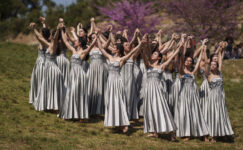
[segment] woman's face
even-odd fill
[[[114,46],[114,50],[112,52],[113,55],[117,54],[121,53],[120,52],[117,46],[115,44]]]
[[[217,68],[217,63],[213,61],[212,61],[210,65],[210,70],[212,71],[216,71],[218,67]]]
[[[124,47],[124,51],[127,52],[129,52],[130,51],[129,44],[128,42],[124,42],[123,47]]]
[[[191,61],[193,61],[191,57],[187,57],[185,61],[185,66],[188,67],[192,67],[193,62]]]
[[[83,29],[80,29],[79,32],[79,36],[81,37],[85,37],[86,35],[86,34]]]
[[[156,61],[162,58],[159,56],[159,52],[155,51],[155,53],[154,51],[151,57],[152,62],[153,61]]]

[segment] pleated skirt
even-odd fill
[[[64,83],[65,87],[67,87],[69,76],[70,67],[70,63],[68,59],[64,54],[60,54],[60,55],[56,57],[57,63],[57,65],[61,71],[62,75],[63,75]]]
[[[209,134],[211,137],[222,136],[229,136],[234,134],[230,121],[227,110],[225,100],[225,95],[224,91],[222,87],[216,87],[210,91],[208,95],[208,99],[207,110],[205,115],[207,124],[209,129]]]
[[[104,114],[104,96],[107,80],[108,75],[107,68],[107,64],[102,60],[96,59],[92,59],[90,65],[88,72],[88,78],[89,76],[88,82],[88,86],[89,104],[89,111],[90,115],[103,114]]]
[[[59,117],[65,119],[85,119],[89,118],[88,103],[87,84],[87,77],[85,72],[80,64],[72,64],[71,70],[70,72],[68,85],[66,94],[64,102],[59,114]]]
[[[107,88],[105,96],[106,100],[105,101],[105,111],[104,126],[110,127],[119,126],[125,126],[130,125],[129,120],[127,115],[126,106],[126,99],[125,92],[121,76],[117,73],[109,73],[109,76],[107,82]]]
[[[126,108],[129,120],[132,119],[138,119],[138,108],[139,96],[139,92],[137,88],[136,82],[135,82],[136,80],[134,72],[134,64],[130,62],[122,66],[121,73],[124,87],[125,91],[126,101]]]
[[[181,89],[179,93],[179,100],[177,104],[178,110],[179,111],[175,111],[175,118],[176,124],[178,128],[176,135],[178,137],[188,137],[192,136],[197,137],[208,135],[208,129],[203,116],[200,105],[199,100],[199,94],[197,90],[197,87],[195,83],[192,85],[190,82],[189,84],[185,83],[181,88]]]
[[[142,78],[141,82],[141,86],[139,96],[140,99],[138,107],[139,107],[139,116],[144,116],[144,102],[143,97],[144,99],[144,94],[143,92],[145,87],[147,76],[147,70],[143,60],[140,60],[139,68],[140,68],[142,74],[141,77],[142,75],[141,80]]]
[[[144,132],[146,133],[151,132],[155,132],[159,133],[175,131],[177,128],[169,109],[166,99],[163,92],[163,87],[160,81],[161,80],[157,80],[149,78],[150,79],[147,79],[146,85],[144,89]]]
[[[172,85],[171,89],[173,102],[171,106],[174,106],[171,108],[170,109],[173,116],[173,117],[176,115],[174,115],[176,111],[178,114],[178,106],[177,108],[179,99],[179,94],[181,87],[181,81],[179,77],[176,77]],[[178,119],[176,118],[174,118],[174,120]]]
[[[59,110],[62,106],[64,100],[65,94],[65,89],[63,76],[55,61],[54,60],[50,61],[51,60],[46,60],[43,79],[40,91],[38,94],[36,101],[34,103],[35,108],[37,111],[50,110]]]
[[[200,87],[200,93],[199,91],[200,98],[200,102],[202,113],[206,121],[207,108],[208,102],[208,97],[209,91],[210,89],[209,84],[207,79],[204,79]]]
[[[167,96],[167,99],[168,103],[171,113],[173,113],[173,106],[174,108],[173,103],[174,103],[171,87],[172,89],[173,80],[172,73],[168,71],[164,71],[162,75],[166,84],[166,89],[168,98]]]
[[[41,88],[42,80],[43,80],[44,70],[45,57],[43,56],[38,56],[34,67],[32,71],[32,73],[30,83],[29,101],[29,103],[34,103]]]

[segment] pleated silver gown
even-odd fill
[[[89,111],[90,115],[103,114],[104,114],[104,96],[106,85],[108,74],[107,68],[107,64],[105,59],[101,52],[97,49],[98,50],[92,50],[90,53],[90,60],[91,60],[89,68],[88,73],[87,72],[89,78],[88,81],[88,86],[89,104]]]
[[[141,82],[141,86],[139,96],[140,94],[139,99],[140,97],[139,106],[139,116],[144,116],[144,99],[143,101],[144,94],[143,92],[145,87],[147,76],[147,69],[146,67],[143,59],[140,59],[140,62],[139,67],[141,71],[142,75],[141,76],[142,80],[140,80]]]
[[[177,72],[175,72],[175,78],[171,88],[173,103],[172,102],[173,106],[173,110],[172,115],[174,116],[176,115],[174,115],[177,110],[177,114],[178,112],[178,107],[177,107],[179,99],[179,94],[181,87],[181,81],[179,75],[179,73]],[[175,121],[177,118],[174,118]]]
[[[171,87],[172,89],[173,79],[172,74],[168,69],[164,69],[166,70],[162,73],[164,74],[162,74],[166,84],[167,96],[168,103],[171,113],[173,113],[173,106],[174,108],[173,103],[173,99],[172,92]]]
[[[207,126],[202,113],[199,101],[199,93],[197,89],[197,84],[196,86],[194,75],[189,74],[185,74],[182,76],[181,83],[181,89],[179,93],[179,99],[177,107],[178,107],[178,111],[175,112],[175,118],[176,124],[178,128],[176,134],[177,137],[192,137],[190,136],[197,137],[204,136],[209,134]]]
[[[41,50],[38,47],[38,57],[37,57],[35,65],[32,71],[32,73],[30,83],[29,101],[29,103],[34,103],[34,101],[35,101],[40,90],[41,85],[43,78],[44,67],[45,59],[45,53],[46,49],[45,48]]]
[[[125,126],[130,125],[129,120],[127,115],[126,106],[126,99],[125,90],[123,84],[122,78],[120,74],[120,66],[119,62],[113,62],[109,63],[109,74],[107,82],[107,87],[105,97],[105,111],[104,126],[112,127],[117,126]]]
[[[36,101],[34,103],[35,108],[37,111],[50,110],[59,110],[62,106],[64,100],[65,94],[65,89],[63,76],[60,70],[57,65],[56,59],[56,55],[54,54],[50,54],[47,49],[46,58],[46,60],[44,70],[44,74],[40,91],[38,94]]]
[[[139,100],[139,92],[137,88],[135,75],[134,70],[135,67],[134,62],[132,59],[130,59],[122,66],[121,73],[122,78],[124,87],[125,88],[126,104],[126,109],[128,116],[129,120],[134,119],[138,119],[138,107],[137,107]]]
[[[69,76],[70,67],[70,63],[66,55],[66,49],[63,49],[61,52],[61,54],[57,56],[56,61],[57,59],[57,64],[63,75],[64,83],[65,87],[67,87]]]
[[[208,126],[209,130],[209,134],[211,137],[220,136],[224,136],[228,135],[229,136],[234,134],[231,125],[227,110],[225,100],[225,94],[223,86],[223,83],[222,74],[221,77],[212,79],[210,83],[209,81],[210,91],[208,95],[208,101],[206,117],[206,122]]]
[[[199,92],[200,98],[200,103],[203,115],[206,121],[207,108],[208,102],[208,98],[209,90],[210,90],[208,81],[206,76],[203,70],[200,70],[200,72],[203,78],[203,81],[200,87],[200,94]]]
[[[82,65],[82,61],[79,54],[73,54],[71,58],[71,68],[70,72],[68,85],[66,94],[64,102],[59,114],[59,117],[65,119],[85,119],[89,118],[88,103],[87,84],[87,78],[84,67]]]
[[[146,84],[144,90],[144,132],[146,133],[151,132],[155,132],[159,133],[175,131],[177,128],[169,109],[166,99],[163,92],[163,86],[161,82],[161,70],[154,68],[149,68],[147,73],[147,77]]]

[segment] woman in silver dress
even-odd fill
[[[47,41],[43,38],[39,37],[39,38],[46,47],[48,47],[46,54],[46,59],[43,78],[40,91],[38,94],[36,101],[34,103],[35,109],[38,111],[49,110],[53,111],[54,110],[59,110],[61,107],[64,99],[65,93],[65,91],[64,80],[61,72],[57,65],[56,58],[56,54],[61,49],[58,49],[58,43],[61,39],[61,37],[59,33],[63,29],[64,25],[60,23],[57,28],[59,28],[55,31],[53,31],[50,38],[50,42]],[[30,27],[35,28],[35,23],[31,23]]]
[[[179,93],[179,100],[177,104],[177,109],[179,110],[175,112],[174,120],[175,119],[178,129],[176,133],[177,138],[178,137],[185,137],[185,141],[189,140],[191,136],[192,137],[196,137],[207,136],[208,134],[208,129],[203,116],[200,105],[199,100],[199,92],[198,92],[196,83],[194,75],[199,67],[200,59],[201,61],[202,51],[201,52],[194,69],[193,68],[193,58],[189,56],[185,58],[185,63],[184,61],[184,57],[186,53],[186,47],[187,42],[186,43],[184,47],[184,51],[181,58],[180,68],[181,80],[181,89]],[[188,36],[187,40],[188,42],[188,40],[192,37]]]
[[[65,119],[88,119],[89,117],[88,104],[89,97],[88,99],[87,88],[87,77],[86,75],[84,66],[82,66],[82,62],[93,47],[96,42],[97,38],[96,38],[88,48],[84,50],[82,49],[82,45],[77,39],[75,43],[73,48],[68,42],[66,34],[62,31],[62,38],[64,42],[67,47],[73,54],[71,58],[71,62],[72,64],[70,73],[69,77],[67,90],[64,102],[62,107],[59,113],[59,117]]]
[[[49,39],[50,35],[50,31],[46,26],[45,22],[45,18],[41,17],[40,18],[41,22],[43,26],[42,31],[42,36],[38,31],[38,30],[34,28],[34,32],[38,41],[39,41],[38,53],[38,57],[37,57],[35,65],[32,72],[30,84],[29,100],[30,101],[28,102],[33,104],[40,90],[41,85],[43,78],[44,66],[45,60],[45,56],[46,48],[45,46],[39,38],[44,38],[47,42]]]
[[[64,82],[65,87],[67,87],[69,75],[70,65],[70,63],[66,55],[66,53],[67,49],[65,45],[62,41],[62,39],[59,39],[58,45],[58,49],[60,49],[60,54],[58,54],[56,58],[57,64],[57,65],[61,71],[63,76]],[[59,22],[64,24],[63,19],[61,18],[59,18]]]
[[[135,63],[135,60],[137,56],[133,54],[134,55],[131,55],[121,69],[121,75],[122,77],[125,90],[126,98],[126,107],[128,115],[129,120],[134,119],[138,119],[138,111],[139,93],[140,92],[139,90],[136,82],[140,71],[137,67]],[[130,43],[126,42],[123,43],[124,50],[124,54],[125,56],[128,55],[135,46],[134,44],[137,39],[137,38],[139,31],[140,30],[136,30],[134,34],[134,36]],[[134,53],[137,54],[139,53]]]
[[[225,94],[223,86],[223,76],[221,71],[222,66],[223,52],[224,54],[223,50],[227,45],[227,43],[221,43],[220,46],[221,50],[218,55],[218,62],[212,61],[210,65],[210,70],[208,74],[208,80],[210,89],[207,100],[208,101],[207,105],[205,109],[207,110],[205,116],[209,131],[209,136],[211,136],[213,142],[216,142],[217,138],[217,137],[228,136],[232,136],[234,133],[232,129],[232,128],[228,114],[225,101]]]
[[[100,39],[98,39],[99,48],[103,54],[107,59],[109,63],[109,74],[107,82],[107,87],[105,95],[106,100],[105,101],[105,111],[104,126],[109,127],[124,127],[123,130],[124,133],[128,131],[128,125],[130,125],[128,116],[126,108],[126,98],[124,85],[122,81],[122,78],[120,74],[120,70],[121,68],[125,63],[132,55],[140,50],[142,43],[139,43],[139,45],[133,49],[132,49],[130,53],[125,56],[121,57],[121,54],[119,50],[113,51],[112,51],[114,56],[111,55],[107,53],[104,49],[106,49],[109,45],[111,39],[110,35],[109,38],[104,48],[102,46],[100,42]],[[129,44],[124,44],[125,48],[129,48]]]
[[[179,52],[183,46],[183,42],[180,45],[169,59],[165,62],[161,64],[160,65],[160,61],[162,56],[158,51],[153,52],[152,56],[144,54],[143,52],[144,61],[147,67],[147,78],[146,82],[145,87],[143,90],[144,96],[144,132],[147,133],[151,133],[147,136],[158,137],[158,133],[172,133],[171,136],[171,140],[175,140],[174,132],[175,132],[177,128],[170,111],[165,95],[166,95],[163,90],[163,86],[160,77],[161,79],[161,74],[163,70],[167,67],[172,60]],[[161,37],[161,31],[158,36]]]

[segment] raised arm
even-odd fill
[[[95,19],[92,17],[90,20],[91,24],[91,28],[89,33],[88,34],[89,37],[93,32],[94,34],[95,28],[95,21],[94,23]]]
[[[84,59],[94,46],[96,44],[97,40],[97,34],[95,39],[94,39],[89,47],[83,51],[82,51],[81,55],[81,59]]]
[[[74,27],[70,27],[70,31],[72,35],[75,40],[78,40],[77,33],[78,35],[78,30],[76,35],[75,28]],[[77,26],[77,28],[78,28],[78,27]]]
[[[142,43],[141,41],[135,48],[126,55],[121,58],[121,65],[123,65],[133,54],[141,49]]]
[[[128,35],[127,34],[128,30],[126,29],[123,30],[123,35],[122,36],[126,39],[127,39],[128,42]]]
[[[222,69],[222,53],[220,51],[218,55],[218,60],[219,70],[221,73]]]
[[[64,32],[63,30],[62,33],[61,31],[63,41],[67,48],[71,51],[73,52],[71,53],[75,53],[76,52],[75,48],[71,46],[67,39],[67,37]]]
[[[134,33],[133,37],[129,44],[130,48],[132,48],[133,43],[137,40],[137,36],[139,32],[139,29],[136,29]]]
[[[98,42],[98,46],[103,55],[109,60],[112,60],[112,56],[103,49],[100,39],[98,37],[97,42]],[[99,35],[98,34],[98,36],[99,36]]]
[[[197,71],[199,67],[202,56],[203,50],[201,50],[200,55],[198,59],[194,69],[192,73],[195,74]]]
[[[63,26],[63,23],[59,23],[57,29],[53,38],[53,42],[51,42],[51,47],[50,45],[51,49],[50,47],[50,53],[54,53],[57,49],[58,44],[58,40],[59,32]]]
[[[50,45],[51,44],[47,41],[45,39],[39,32],[36,28],[35,25],[35,23],[30,23],[30,25],[29,25],[32,30],[33,28],[36,37],[38,41],[39,41],[42,46],[49,47]]]
[[[178,55],[179,51],[183,48],[183,44],[185,43],[181,43],[177,49],[173,54],[170,58],[169,56],[169,59],[161,65],[161,68],[163,71],[165,67],[166,68],[169,64],[174,58],[174,57]]]

